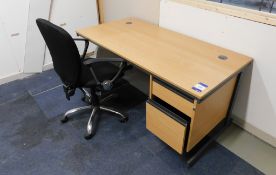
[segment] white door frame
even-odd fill
[[[30,0],[30,4],[28,22],[28,27],[27,34],[25,51],[24,66],[24,73],[33,73],[42,72],[45,54],[45,43],[40,33],[36,24],[36,19],[39,18],[49,19],[50,12],[52,0]]]

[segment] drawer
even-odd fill
[[[185,141],[186,130],[187,126],[187,122],[169,111],[168,111],[157,103],[153,102],[154,101],[149,100],[146,105],[146,128],[163,141],[175,150],[180,154],[183,154],[183,149]]]
[[[179,95],[171,90],[170,90],[154,80],[152,82],[152,89],[151,91],[152,95],[156,96],[170,105],[174,107],[185,114],[191,117],[193,117],[195,113],[194,108],[194,104],[182,96]]]

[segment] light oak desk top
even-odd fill
[[[134,18],[122,19],[124,20],[115,21],[96,26],[89,27],[77,30],[78,35],[88,39],[94,43],[106,48],[117,54],[123,58],[147,71],[163,80],[188,93],[198,99],[202,99],[230,78],[238,73],[253,60],[248,57],[226,49],[189,37]],[[191,88],[199,82],[205,83],[209,87],[200,93]],[[224,55],[228,57],[227,61],[218,59],[218,55]]]

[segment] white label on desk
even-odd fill
[[[201,83],[199,83],[192,87],[192,89],[198,92],[202,92],[203,91],[207,88],[208,88],[208,85],[205,84],[200,82]]]

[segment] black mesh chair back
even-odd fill
[[[70,34],[60,27],[55,25],[48,21],[43,19],[37,19],[36,22],[41,33],[44,39],[52,57],[54,69],[60,77],[64,84],[73,88],[75,88],[78,82],[81,66],[80,55],[78,51],[78,49],[73,39],[70,35]]]

